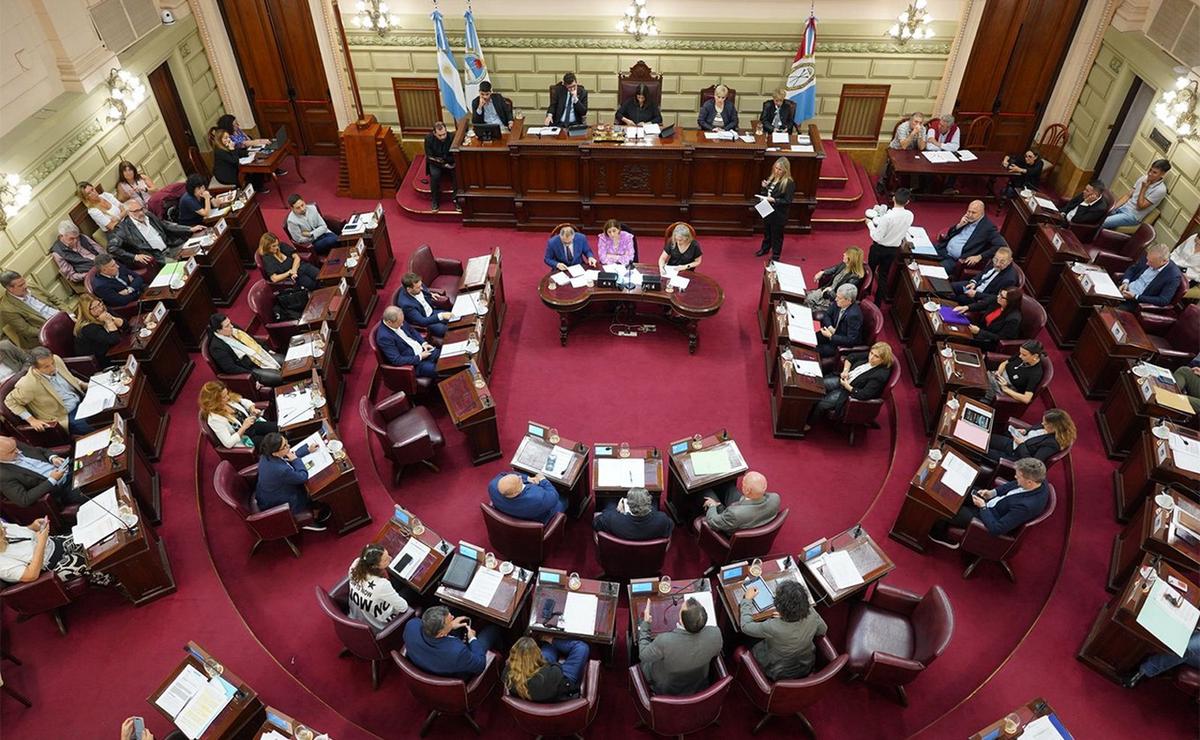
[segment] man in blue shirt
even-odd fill
[[[85,503],[87,498],[72,488],[71,458],[56,455],[50,450],[21,443],[10,437],[0,437],[0,491],[4,498],[21,507],[31,506],[48,492],[59,506],[65,506]]]
[[[949,229],[945,236],[934,245],[946,271],[953,275],[961,262],[964,266],[973,266],[985,260],[990,260],[999,248],[1007,244],[992,221],[985,216],[985,204],[979,200],[973,200],[969,205],[965,213],[957,224]]]
[[[1181,270],[1170,258],[1170,249],[1167,245],[1159,243],[1147,247],[1145,255],[1124,272],[1120,287],[1121,293],[1126,299],[1124,307],[1131,311],[1136,309],[1139,303],[1158,306],[1166,306],[1171,303],[1182,282]]]
[[[448,607],[439,605],[426,608],[420,619],[411,619],[404,625],[404,642],[406,657],[420,670],[437,675],[470,680],[484,671],[487,664],[487,654],[492,647],[501,644],[501,631],[494,625],[484,625],[477,633],[470,624],[470,619],[464,616],[453,617]],[[456,630],[465,630],[464,638],[454,634]]]
[[[479,84],[479,94],[472,102],[472,123],[502,125],[511,129],[513,124],[511,108],[507,105],[503,96],[494,93],[491,82],[485,80]]]
[[[979,519],[991,535],[998,536],[1011,534],[1023,525],[1041,515],[1050,502],[1046,482],[1046,465],[1036,458],[1023,458],[1015,462],[1016,480],[999,485],[995,489],[974,491],[953,518],[935,523],[930,538],[951,546],[958,546],[949,540],[948,528],[967,528],[973,519]]]
[[[280,433],[269,433],[262,439],[254,498],[260,511],[265,511],[281,504],[287,504],[295,517],[307,520],[312,504],[305,486],[309,476],[302,457],[309,453],[306,444],[294,451]],[[325,527],[314,520],[306,522],[301,528],[311,531],[324,531]],[[327,510],[322,518],[329,518]]]
[[[520,473],[500,473],[488,485],[489,496],[493,507],[502,513],[518,519],[548,523],[555,514],[566,511],[567,505],[565,498],[561,497],[551,482],[541,473],[531,477]]]
[[[375,342],[386,363],[393,366],[413,366],[418,377],[427,377],[432,379],[437,377],[437,363],[440,357],[441,348],[432,346],[410,325],[404,321],[404,315],[399,307],[389,306],[383,312],[381,322],[376,331]]]

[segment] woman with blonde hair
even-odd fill
[[[863,251],[857,247],[849,247],[844,251],[842,259],[838,264],[818,271],[813,277],[819,287],[805,293],[804,303],[815,312],[826,312],[832,304],[837,288],[844,284],[850,284],[861,290],[865,274]]]
[[[770,252],[772,260],[778,260],[781,255],[784,233],[789,214],[789,210],[795,193],[795,184],[790,172],[790,161],[785,157],[779,156],[773,164],[769,177],[762,181],[759,198],[772,206],[772,211],[762,217],[763,223],[763,237],[760,248],[754,256],[762,256]]]
[[[732,101],[728,100],[730,91],[727,86],[720,84],[714,88],[714,97],[704,102],[698,114],[698,127],[705,131],[736,131],[738,127],[738,114]]]
[[[1077,437],[1077,429],[1070,415],[1062,409],[1052,408],[1044,413],[1040,424],[1025,430],[1009,427],[1012,436],[997,431],[992,434],[987,455],[992,460],[997,462],[1003,458],[1014,460],[1032,457],[1045,463],[1054,455],[1071,447]]]
[[[100,193],[92,183],[85,181],[80,181],[77,186],[78,195],[82,203],[87,207],[89,216],[97,226],[107,232],[111,232],[127,214],[123,205],[111,193]]]
[[[578,695],[589,655],[589,646],[583,641],[560,638],[540,645],[532,638],[527,636],[516,640],[507,660],[503,678],[504,684],[510,693],[524,700],[543,703],[562,701]]]
[[[225,384],[219,381],[209,381],[202,386],[199,396],[198,403],[208,425],[225,448],[254,448],[268,433],[279,432],[276,424],[263,418],[263,411],[248,400],[229,390]]]
[[[795,103],[787,99],[785,88],[777,88],[772,94],[771,98],[764,102],[760,116],[760,125],[765,133],[784,132],[791,134],[796,126],[795,115],[796,108]]]
[[[828,412],[831,417],[838,417],[848,399],[869,400],[881,397],[891,374],[891,368],[895,360],[893,351],[889,344],[883,341],[874,343],[868,352],[848,355],[844,360],[842,371],[837,375],[829,374],[824,376],[825,396],[814,405],[811,419]],[[805,426],[805,432],[811,428],[811,424]]]
[[[274,234],[267,232],[262,235],[258,251],[264,276],[271,284],[290,279],[294,280],[298,287],[311,292],[319,287],[318,277],[319,271],[315,265],[301,260],[294,247],[282,243]]]
[[[104,302],[90,294],[82,294],[78,300],[74,331],[75,355],[92,355],[100,368],[115,364],[107,355],[110,349],[121,342],[120,329],[124,324],[124,320],[111,314]]]

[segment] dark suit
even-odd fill
[[[490,101],[502,125],[510,127],[513,121],[512,110],[508,101],[502,96],[494,92],[491,96]],[[472,119],[472,123],[477,124],[482,124],[486,122],[483,114],[480,110],[480,97],[478,96],[471,102]]]
[[[785,131],[790,134],[795,130],[795,102],[785,99],[779,107],[782,126],[779,131]],[[766,133],[774,133],[773,123],[776,107],[773,97],[764,102],[760,116],[761,125]]]
[[[652,510],[647,515],[639,517],[619,512],[615,503],[606,508],[593,519],[593,529],[598,532],[604,532],[621,539],[635,541],[644,541],[654,539],[669,538],[673,530],[673,522],[667,514],[657,509]]]
[[[1135,301],[1126,301],[1125,306],[1132,308],[1138,303],[1158,306],[1166,306],[1170,304],[1180,286],[1182,279],[1180,268],[1172,261],[1168,260],[1166,264]],[[1144,254],[1140,259],[1126,270],[1122,277],[1122,282],[1132,283],[1149,267],[1147,258]]]
[[[500,635],[496,627],[487,624],[478,629],[477,639],[468,644],[454,634],[441,637],[428,637],[422,630],[421,620],[417,618],[408,621],[404,626],[404,645],[407,658],[421,670],[432,674],[469,680],[483,671],[487,664],[487,654],[490,646],[498,642]]]
[[[437,374],[436,366],[440,353],[440,348],[435,348],[425,360],[416,355],[410,346],[399,338],[394,330],[381,322],[376,333],[376,343],[388,364],[394,366],[414,366],[417,375],[421,377],[436,378]],[[406,323],[400,328],[409,337],[419,343],[423,343],[424,339],[413,327]]]
[[[144,289],[144,281],[142,277],[122,266],[118,266],[118,276],[111,277],[99,272],[94,275],[92,281],[92,290],[94,295],[111,308],[120,307],[136,302],[140,297]]]
[[[137,255],[148,255],[160,264],[164,264],[167,258],[175,256],[177,247],[189,239],[193,233],[189,227],[163,220],[150,212],[145,212],[150,224],[162,239],[167,248],[167,252],[160,252],[152,248],[133,222],[132,216],[122,220],[113,231],[109,246],[110,253],[117,259],[126,264],[132,264]]]
[[[1072,219],[1070,219],[1070,223],[1085,225],[1093,225],[1102,222],[1106,216],[1109,209],[1109,204],[1107,198],[1103,196],[1090,205],[1084,205],[1082,193],[1069,200],[1061,209],[1061,213],[1067,216],[1074,209],[1079,208]]]
[[[305,444],[294,450],[297,458],[291,461],[271,455],[260,455],[257,471],[257,482],[255,490],[255,500],[260,511],[265,511],[281,504],[287,504],[294,516],[308,513],[311,502],[304,484],[309,478],[306,468],[301,458],[309,452]]]
[[[717,114],[714,99],[709,99],[701,106],[697,119],[699,128],[706,131],[715,130],[715,119]],[[726,98],[722,112],[722,130],[731,131],[736,130],[738,126],[738,116],[736,108],[731,100]]]
[[[1013,444],[1013,438],[1003,434],[993,434],[989,442],[988,457],[994,461],[998,461],[1002,458],[1016,460],[1031,457],[1036,458],[1044,463],[1061,450],[1055,434],[1047,433],[1027,439],[1014,449]],[[1029,431],[1042,429],[1040,425],[1033,428]]]
[[[64,475],[57,484],[41,474],[27,469],[13,462],[0,462],[0,491],[7,500],[21,507],[31,506],[47,493],[61,506],[84,503],[88,498],[73,490],[71,470],[69,464]],[[16,442],[19,454],[44,462],[49,462],[54,453],[50,450]],[[68,459],[70,455],[63,455]]]
[[[833,336],[826,338],[823,334],[817,333],[818,351],[822,357],[834,357],[837,353],[839,347],[855,346],[861,343],[862,339],[863,313],[859,305],[856,301],[843,310],[835,304],[828,310],[821,320],[822,327],[836,327]]]
[[[763,236],[760,246],[760,252],[769,250],[773,259],[779,259],[781,255],[785,229],[789,216],[789,210],[795,194],[795,181],[790,179],[781,185],[777,183],[760,188],[760,194],[765,196],[769,195],[774,198],[773,211],[763,218]]]
[[[436,209],[440,207],[440,187],[442,178],[447,177],[453,182],[455,177],[454,156],[451,150],[452,138],[449,134],[439,140],[433,131],[425,136],[424,147],[426,172],[429,176],[432,206]]]
[[[986,351],[994,351],[1001,340],[1017,339],[1019,333],[1022,316],[1020,310],[1010,310],[1000,315],[990,324],[985,323],[984,318],[974,323],[981,328],[979,333],[974,336],[973,341]]]
[[[661,113],[657,105],[647,99],[645,106],[639,106],[635,94],[624,103],[616,113],[614,123],[623,124],[624,119],[628,119],[637,124],[649,123],[662,124],[663,120]]]
[[[424,309],[415,297],[408,293],[407,288],[403,288],[397,293],[396,304],[403,312],[404,318],[406,323],[415,327],[422,327],[431,335],[437,337],[443,337],[447,330],[447,323],[439,318],[439,314],[444,308],[439,310],[438,303],[428,288],[422,287],[422,293],[425,300],[432,310],[430,314],[426,316]]]
[[[990,266],[970,281],[956,281],[951,284],[954,292],[954,298],[961,305],[968,305],[971,312],[982,312],[992,310],[997,304],[996,298],[1002,290],[1016,286],[1018,281],[1017,270],[1014,264],[1010,264],[991,278],[987,285],[982,288],[978,288],[989,271],[994,269]],[[968,282],[974,282],[977,288],[974,298],[967,295],[966,290]]]
[[[990,534],[998,536],[1011,533],[1019,527],[1040,515],[1046,508],[1049,502],[1049,494],[1045,481],[1031,491],[1019,491],[1006,496],[1020,486],[1013,481],[996,487],[996,497],[1003,497],[992,507],[976,507],[967,496],[963,498],[965,502],[953,519],[949,521],[949,526],[968,527],[972,519],[979,519],[985,526]]]
[[[959,260],[974,256],[980,256],[983,262],[989,262],[998,248],[1007,244],[995,225],[987,216],[982,216],[971,235],[963,246],[960,257],[956,259],[949,255],[947,246],[952,238],[967,227],[956,224],[934,245],[942,260],[942,264],[948,272],[952,273],[957,267]]]
[[[225,150],[214,147],[213,152],[213,166],[212,170],[213,178],[223,185],[239,186],[240,159],[248,156],[248,150],[244,147],[239,147],[232,150]],[[256,184],[256,190],[260,189]]]
[[[552,117],[552,126],[566,127],[565,113],[569,95],[564,84],[558,83],[551,90],[551,101],[546,113]],[[573,106],[575,118],[574,125],[587,125],[588,94],[584,86],[579,84],[576,91],[576,99]]]
[[[560,236],[556,234],[548,240],[544,256],[544,263],[553,270],[560,263],[568,266],[584,264],[584,258],[595,259],[586,237],[579,232],[575,232],[571,247],[572,252],[569,257]]]
[[[249,373],[253,376],[256,382],[269,387],[275,387],[281,385],[283,381],[280,371],[266,368],[260,368],[251,357],[247,356],[239,358],[232,348],[224,341],[210,335],[208,339],[208,351],[209,357],[219,373],[233,375]],[[281,360],[280,355],[274,355],[277,360]]]

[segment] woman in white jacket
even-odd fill
[[[200,409],[205,414],[206,422],[218,438],[223,446],[228,448],[243,447],[254,448],[267,434],[280,431],[275,423],[263,418],[263,412],[250,401],[231,391],[220,381],[209,381],[202,387],[199,398]]]

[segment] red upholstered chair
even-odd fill
[[[46,571],[33,581],[8,586],[0,591],[0,601],[18,614],[18,621],[23,621],[37,615],[49,612],[54,620],[61,635],[66,635],[67,629],[65,621],[64,608],[82,596],[90,588],[86,577],[77,577],[64,581],[53,571]]]
[[[413,397],[418,397],[429,392],[435,382],[430,378],[417,376],[415,366],[396,366],[388,364],[385,357],[379,348],[376,336],[378,329],[383,323],[380,321],[371,326],[367,334],[368,343],[376,357],[377,363],[378,380],[372,383],[373,388],[377,387],[377,382],[381,381],[386,388],[393,393],[401,392]]]
[[[843,358],[850,354],[868,352],[871,346],[883,334],[884,321],[882,313],[876,304],[868,299],[857,301],[863,315],[860,344],[852,346],[839,347],[839,356],[834,358],[822,358],[824,364],[832,364],[840,369],[841,365],[839,358]]]
[[[998,474],[1012,479],[1015,475],[1015,460],[1003,456],[998,463],[993,466],[988,462],[980,465],[980,472],[976,479],[985,480],[993,478]],[[1072,445],[1060,450],[1044,461],[1047,470],[1064,459],[1070,453]],[[1010,419],[1007,425],[1025,432],[1032,428],[1034,424],[1015,419]]]
[[[17,382],[29,369],[15,373],[0,384],[0,415],[16,437],[31,445],[42,447],[55,447],[71,445],[72,441],[68,431],[57,425],[51,426],[44,430],[36,430],[28,423],[9,408],[5,402]]]
[[[964,267],[960,270],[961,280],[969,280],[977,277],[987,270],[992,268],[990,261],[970,268]],[[1019,265],[1014,262],[1011,266],[1015,269],[1016,281],[1015,287],[1021,288],[1024,292],[1026,284],[1026,275]]]
[[[849,436],[848,440],[850,447],[855,445],[856,433],[860,426],[864,431],[869,428],[880,428],[876,420],[886,401],[890,398],[900,378],[900,364],[898,360],[894,359],[890,369],[889,378],[880,397],[875,399],[861,400],[848,397],[844,406],[839,421],[842,426],[847,427]]]
[[[207,416],[204,411],[198,410],[198,422],[201,432],[219,458],[223,461],[227,461],[237,469],[241,469],[253,465],[257,462],[257,454],[253,447],[225,447],[207,422]]]
[[[604,580],[627,581],[632,578],[650,577],[660,575],[670,543],[670,538],[635,541],[623,539],[606,532],[593,532],[593,539],[596,547],[597,557]]]
[[[1057,501],[1055,487],[1047,481],[1048,503],[1042,514],[1007,535],[992,535],[980,519],[973,519],[965,529],[950,528],[950,537],[959,542],[955,548],[940,542],[941,546],[959,550],[972,558],[963,572],[963,578],[969,578],[979,564],[985,560],[995,562],[1003,569],[1009,580],[1015,583],[1015,576],[1008,561],[1016,555],[1028,530],[1046,520],[1054,513]],[[996,479],[994,485],[1004,483],[1002,479]]]
[[[273,397],[273,390],[258,383],[249,371],[236,374],[226,374],[220,372],[210,356],[208,347],[211,337],[206,337],[201,343],[201,353],[204,360],[213,372],[217,380],[225,384],[229,390],[253,401],[271,401]]]
[[[508,708],[519,728],[523,731],[537,737],[569,737],[580,738],[594,719],[598,711],[598,691],[600,680],[600,660],[589,660],[581,684],[579,697],[555,703],[543,703],[528,701],[507,693],[502,694],[502,701]]]
[[[629,666],[630,683],[639,719],[636,727],[648,729],[656,734],[681,738],[685,735],[699,731],[716,723],[720,716],[723,703],[732,685],[733,679],[729,674],[722,657],[718,655],[712,662],[709,687],[695,694],[675,696],[653,694],[638,664]]]
[[[256,327],[260,327],[267,332],[267,343],[273,349],[285,348],[293,336],[309,330],[309,326],[297,320],[275,321],[274,314],[275,293],[270,284],[263,280],[258,280],[250,287],[247,297],[248,303],[254,315],[254,321],[247,331],[253,334]]]
[[[1200,351],[1200,306],[1194,304],[1187,306],[1175,319],[1147,312],[1139,312],[1139,319],[1155,348],[1155,363],[1174,369],[1188,364]]]
[[[375,404],[366,396],[361,397],[359,403],[359,415],[365,426],[379,443],[385,456],[393,463],[393,484],[398,485],[405,467],[414,463],[420,463],[437,473],[439,469],[432,460],[438,449],[444,445],[444,440],[435,420],[426,408],[413,406],[405,393],[399,392]]]
[[[214,473],[214,487],[221,500],[239,515],[256,540],[250,551],[252,556],[265,541],[282,540],[296,558],[300,557],[299,547],[292,539],[299,533],[302,522],[292,514],[287,504],[281,504],[264,511],[259,511],[253,495],[253,488],[249,479],[256,476],[256,466],[239,471],[229,461],[221,460]]]
[[[735,679],[751,702],[763,715],[751,733],[756,735],[772,717],[794,715],[798,718],[809,735],[816,737],[816,732],[802,711],[822,698],[849,660],[848,654],[838,654],[828,637],[823,636],[816,641],[817,661],[813,672],[804,678],[771,681],[763,671],[750,649],[744,646],[736,647],[733,658],[735,665]]]
[[[427,244],[423,244],[416,249],[410,257],[407,270],[420,276],[422,281],[427,288],[444,292],[453,303],[457,295],[459,283],[463,273],[463,265],[461,261],[447,258],[436,258]]]
[[[403,646],[403,624],[415,614],[412,609],[398,615],[378,633],[366,622],[349,617],[349,577],[338,582],[330,593],[318,584],[313,589],[322,610],[332,623],[335,633],[343,645],[342,656],[352,655],[370,662],[373,689],[377,689],[382,675],[386,670],[390,651]]]
[[[853,603],[847,625],[847,668],[851,675],[874,685],[894,688],[902,705],[907,707],[908,701],[904,686],[914,680],[945,651],[954,633],[954,616],[948,597],[940,586],[934,585],[922,596],[880,582],[868,599]]]
[[[443,714],[461,716],[478,735],[481,731],[472,714],[487,698],[499,682],[501,658],[494,650],[488,652],[484,671],[469,682],[456,678],[451,678],[434,675],[420,669],[407,659],[405,649],[391,651],[391,657],[407,677],[409,689],[422,707],[429,708],[430,712],[419,730],[419,736],[424,737],[436,719]]]
[[[1142,303],[1138,304],[1135,310],[1140,317],[1160,318],[1166,320],[1177,319],[1183,308],[1183,297],[1189,288],[1188,277],[1181,271],[1179,283],[1168,304],[1164,306],[1160,306]],[[1114,280],[1119,283],[1120,275],[1114,275]]]
[[[39,330],[39,339],[42,345],[61,357],[73,374],[86,379],[99,370],[94,357],[89,355],[76,355],[74,342],[75,338],[74,331],[75,321],[67,312],[59,312],[48,319]]]
[[[0,512],[7,521],[28,524],[42,517],[48,518],[53,533],[66,533],[72,524],[78,509],[75,505],[60,507],[51,494],[46,492],[29,506],[20,506],[5,497],[0,496]],[[73,453],[70,445],[50,449],[54,454],[67,458]]]
[[[1200,671],[1185,665],[1180,667],[1174,674],[1174,686],[1187,695],[1195,702],[1200,702]]]
[[[520,565],[536,569],[542,564],[549,549],[562,536],[566,519],[565,513],[557,512],[546,525],[536,521],[520,520],[497,511],[489,502],[481,502],[480,507],[491,545],[498,552]]]
[[[712,528],[703,516],[697,518],[693,525],[699,536],[699,545],[709,558],[713,566],[761,556],[771,552],[774,541],[788,516],[790,509],[782,509],[773,520],[762,526],[735,531],[730,535],[726,535]]]
[[[1133,234],[1127,234],[1103,228],[1087,248],[1090,263],[1101,265],[1110,272],[1124,272],[1143,255],[1147,246],[1155,242],[1156,230],[1151,224],[1142,222]]]
[[[711,85],[699,91],[699,107],[703,107],[704,103],[715,98],[715,93],[716,85]],[[726,86],[728,90],[727,100],[736,107],[736,89]]]
[[[272,282],[266,271],[262,255],[256,247],[253,255],[255,264],[259,271],[262,280],[269,285],[274,292],[278,292],[296,287],[296,280],[293,278],[289,278],[276,282]]]
[[[986,359],[989,366],[993,366],[1017,354],[1018,350],[1023,343],[1038,336],[1047,323],[1047,313],[1045,309],[1037,299],[1027,294],[1023,294],[1021,304],[1021,319],[1018,330],[1018,336],[1013,339],[1003,339],[998,341],[995,349],[986,353]]]

